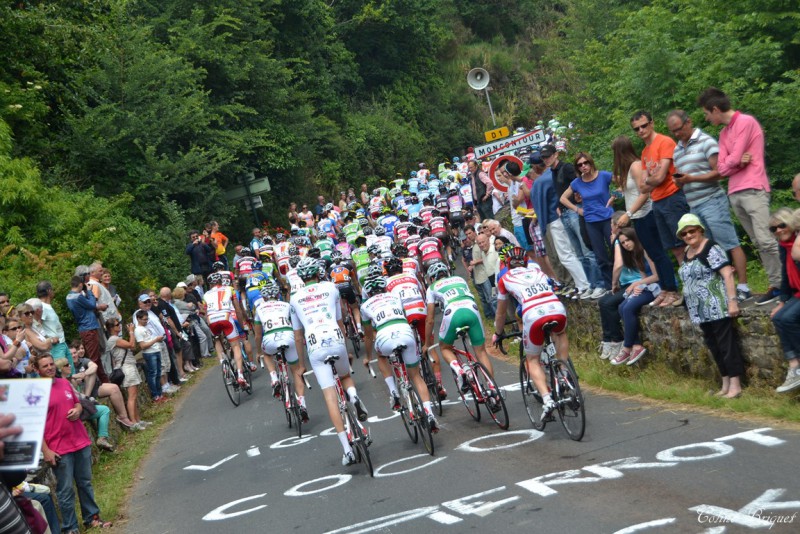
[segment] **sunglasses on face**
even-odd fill
[[[21,327],[19,326],[15,326],[17,327],[11,327],[4,329],[7,331],[15,331],[20,329]]]
[[[689,235],[692,235],[698,232],[698,229],[694,228],[690,228],[681,232],[679,235],[682,238]]]
[[[650,121],[646,123],[638,126],[632,126],[632,129],[636,132],[638,132],[646,128],[650,125]]]
[[[152,301],[148,299],[148,300],[143,301],[139,301],[143,304],[151,304],[152,302]]]
[[[5,305],[7,305],[11,302],[7,300],[0,302],[0,306]]]
[[[670,131],[672,134],[676,134],[682,130],[686,123],[686,121],[684,121],[680,126],[674,129],[670,129]]]
[[[35,313],[32,311],[26,311],[21,313],[23,314],[21,315],[27,316],[31,316]]]
[[[780,223],[774,226],[769,226],[769,229],[771,233],[775,232],[779,229],[783,229],[787,228],[787,224],[785,223]]]
[[[577,167],[590,166],[589,162],[587,161],[582,161],[578,163],[577,162]]]

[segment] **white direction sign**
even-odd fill
[[[475,156],[480,159],[488,156],[492,156],[519,149],[524,147],[543,143],[546,139],[543,130],[535,130],[523,134],[484,145],[475,147]]]

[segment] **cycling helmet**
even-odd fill
[[[327,203],[324,208],[325,211],[330,211],[334,209],[334,205],[331,203]]]
[[[404,245],[400,243],[396,243],[391,246],[391,250],[392,254],[398,258],[402,258],[407,257],[409,253],[408,248]]]
[[[403,267],[403,263],[401,259],[396,257],[393,257],[384,262],[384,267],[388,276],[402,273]]]
[[[451,195],[455,193],[458,193],[458,185],[455,183],[450,183],[449,186],[449,194]]]
[[[288,247],[287,251],[290,256],[295,256],[299,255],[299,251],[297,247],[294,245],[292,245]]]
[[[458,157],[453,157],[452,159],[452,163],[460,163],[460,158]]]
[[[514,247],[510,244],[505,244],[498,253],[498,256],[501,262],[505,263],[507,257],[509,253]]]
[[[428,185],[425,183],[421,184],[420,184],[418,188],[420,192],[429,190],[428,189]]]
[[[419,235],[424,238],[430,235],[430,230],[428,227],[424,226],[423,226],[419,228]]]
[[[362,229],[364,236],[371,235],[373,235],[373,230],[371,227],[367,226]]]
[[[316,233],[316,237],[319,239],[326,239],[328,236],[326,232],[322,230],[318,230]]]
[[[423,220],[422,218],[418,216],[415,216],[411,218],[412,225],[413,224],[417,226],[421,226],[423,224]]]
[[[297,267],[297,271],[299,276],[302,280],[306,281],[318,276],[319,272],[319,265],[317,260],[310,257],[306,257],[301,260]]]
[[[214,273],[209,274],[208,279],[209,284],[212,285],[218,285],[222,283],[222,281],[223,277],[221,273],[217,272],[212,272]]]
[[[416,204],[419,203],[419,198],[417,194],[412,194],[410,198],[410,200],[412,204]]]
[[[342,252],[338,250],[334,250],[331,254],[331,258],[332,262],[337,264],[341,262],[343,258],[343,256]]]
[[[281,292],[279,285],[273,280],[269,279],[264,286],[260,289],[260,293],[263,298],[267,300],[274,300],[280,298]]]
[[[442,214],[441,213],[438,209],[433,209],[431,212],[432,216],[434,217],[438,217]]]
[[[402,221],[407,221],[408,219],[408,214],[407,210],[401,209],[397,211],[397,217]],[[414,198],[413,196],[412,199]]]
[[[506,262],[510,268],[517,266],[525,267],[527,260],[526,254],[524,249],[520,247],[514,247],[506,253]]]
[[[359,205],[358,202],[354,201],[352,201],[347,205],[348,211],[356,211],[359,209]]]
[[[279,232],[280,233],[276,233],[275,238],[279,243],[285,241],[286,237],[284,234]]]
[[[346,240],[346,236],[344,233],[340,232],[336,235],[336,238],[338,242],[342,242]]]
[[[423,199],[423,205],[425,206],[429,206],[433,205],[433,199],[429,196],[428,196]]]
[[[358,246],[362,246],[366,245],[366,237],[363,235],[357,235],[357,236],[354,241],[355,245]]]
[[[266,245],[273,245],[274,243],[273,239],[271,237],[267,236],[265,236],[262,240],[265,246]]]
[[[383,276],[383,269],[380,264],[376,263],[371,263],[367,271],[367,277]]]
[[[411,171],[410,174],[410,178],[416,178],[417,176],[417,172],[415,171]]]
[[[379,237],[387,235],[386,234],[386,229],[382,226],[380,225],[375,227],[374,231],[374,235]]]
[[[444,263],[440,262],[436,262],[429,267],[427,273],[428,278],[432,281],[445,276],[449,276],[449,269]]]
[[[388,206],[383,206],[381,210],[381,214],[387,214],[391,213],[392,209]]]
[[[309,238],[308,237],[304,237],[300,236],[302,237],[297,238],[296,242],[298,246],[309,247],[311,246],[311,242]]]
[[[420,227],[417,225],[413,225],[409,227],[408,230],[409,235],[417,235]],[[420,223],[421,225],[421,220]]]
[[[410,191],[407,189],[403,189],[401,193],[402,195],[402,196],[406,197],[410,196]]]
[[[291,256],[289,260],[289,264],[291,268],[296,268],[297,266],[300,262],[302,258],[298,255],[293,255],[295,256]]]
[[[371,255],[380,255],[381,251],[380,247],[376,245],[372,244],[374,245],[370,245],[367,249],[367,252]]]
[[[290,235],[292,236],[296,236],[299,235],[299,228],[295,227],[292,227],[290,231]]]
[[[377,188],[372,191],[372,196],[380,196],[380,190],[381,189]]]
[[[320,259],[321,257],[321,250],[317,247],[313,247],[308,251],[307,256],[316,259]]]
[[[365,216],[366,213],[364,209],[362,208],[358,208],[355,213],[357,217],[361,217]]]
[[[364,288],[367,294],[371,296],[372,295],[384,292],[387,284],[386,280],[383,276],[377,275],[379,276],[369,276],[365,279],[364,284]]]
[[[445,183],[441,183],[438,189],[440,194],[444,194],[447,193],[447,186]]]
[[[460,182],[462,185],[466,185],[470,183],[470,181],[468,177],[467,176],[463,176],[460,181]]]
[[[253,256],[253,251],[248,247],[243,247],[240,252],[240,256],[243,257]]]
[[[419,168],[421,169],[425,169],[426,168],[426,164],[424,162],[420,162],[419,164]]]
[[[261,261],[259,261],[257,260],[253,265],[253,269],[257,271],[261,271],[263,266]]]
[[[432,173],[429,177],[429,180],[435,180],[437,179],[437,175],[433,174]]]
[[[212,266],[212,270],[213,272],[217,272],[226,270],[224,264],[220,261],[215,261]]]

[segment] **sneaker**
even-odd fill
[[[626,365],[631,365],[635,363],[645,355],[647,351],[643,346],[639,349],[633,350],[632,349]]]
[[[240,387],[247,387],[247,382],[245,378],[241,372],[237,374],[237,381]]]
[[[438,393],[440,400],[446,400],[447,398],[447,392],[446,390],[441,383],[438,383],[437,386],[438,389]]]
[[[759,306],[769,304],[777,300],[780,295],[780,291],[778,289],[771,287],[767,288],[767,292],[756,300],[755,304]]]
[[[354,404],[357,412],[358,420],[362,422],[366,421],[368,417],[368,412],[364,406],[360,398],[356,397]]]
[[[342,461],[342,465],[344,466],[348,466],[353,465],[357,463],[355,456],[352,450],[343,454]]]
[[[541,416],[541,421],[543,422],[547,420],[555,409],[556,408],[556,404],[551,398],[546,400],[543,404],[543,408]]]
[[[460,385],[459,383],[459,388],[462,393],[469,393],[471,390],[471,386],[468,378],[466,373],[462,373],[459,377]]]
[[[113,445],[109,442],[107,438],[103,437],[101,437],[97,439],[96,444],[99,448],[113,453],[114,449]]]
[[[179,382],[181,383],[185,383],[189,381],[189,377],[185,375],[184,377],[179,378]]]
[[[602,359],[607,359],[609,358],[611,354],[611,350],[612,342],[608,342],[602,341],[601,344],[600,356],[598,356]]]
[[[608,293],[608,291],[601,287],[597,287],[599,288],[595,288],[590,297],[590,298],[594,300],[598,299],[602,297]]]
[[[301,421],[303,424],[308,423],[309,419],[309,417],[308,412],[306,408],[302,406],[299,407]]]
[[[591,287],[579,293],[577,297],[578,300],[587,300],[591,298],[594,292],[594,291]]]
[[[776,392],[786,392],[791,390],[800,386],[800,368],[796,369],[792,369],[790,368],[787,374],[787,376],[783,384],[776,389]]]
[[[396,392],[392,392],[390,395],[390,404],[392,411],[396,412],[401,410],[401,403],[399,397]]]
[[[439,429],[438,423],[434,415],[432,414],[428,414],[428,424],[432,433],[438,433]]]
[[[743,303],[743,302],[752,298],[752,294],[750,290],[748,289],[741,289],[737,288],[737,299],[739,303]]]
[[[580,290],[576,288],[572,289],[566,296],[565,294],[565,298],[568,298],[572,300],[578,300],[583,292]],[[591,291],[591,289],[588,290]]]
[[[281,398],[282,396],[282,392],[281,383],[278,381],[273,381],[271,385],[273,397],[277,398]]]
[[[152,423],[154,422],[150,421],[140,420],[137,424],[143,428],[146,428],[154,424]]]
[[[669,307],[673,306],[675,302],[678,297],[677,293],[673,292],[662,292],[665,296],[661,303],[657,307]]]
[[[620,365],[626,362],[630,356],[630,350],[628,349],[622,348],[617,355],[609,360],[612,365]]]
[[[258,368],[255,363],[251,362],[248,362],[248,365],[251,372],[256,372]]]

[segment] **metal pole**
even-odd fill
[[[243,183],[246,193],[247,197],[247,201],[250,205],[250,207],[254,217],[256,227],[261,228],[261,223],[257,213],[257,208],[253,204],[252,198],[249,185],[249,175],[245,175],[243,178]]]
[[[496,127],[496,122],[491,103],[488,91],[488,87],[484,89],[486,94],[487,100],[491,115],[493,123],[493,126]]]

